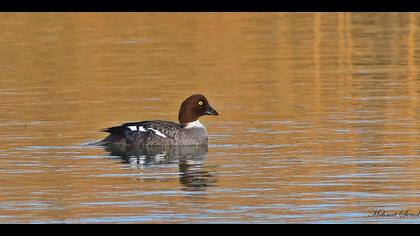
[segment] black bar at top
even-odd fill
[[[42,11],[54,12],[71,11],[106,12],[122,11],[127,12],[206,12],[255,12],[259,11],[266,12],[276,12],[280,11],[297,12],[317,11],[326,12],[333,11],[337,12],[362,11],[393,11],[416,11],[420,9],[419,4],[409,0],[391,1],[373,1],[337,0],[333,1],[317,0],[287,0],[267,1],[263,0],[257,1],[242,1],[204,0],[174,1],[166,0],[147,1],[135,0],[104,0],[100,1],[86,0],[58,0],[54,1],[38,0],[4,0],[0,2],[0,11],[7,11],[33,12]]]

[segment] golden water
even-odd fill
[[[0,13],[0,223],[16,222],[31,223],[186,223],[243,222],[276,223],[392,222],[419,223],[420,218],[394,217],[368,217],[373,209],[420,211],[420,129],[419,116],[420,14],[315,13],[11,13]],[[208,151],[196,150],[191,160],[169,157],[161,154],[143,159],[143,153],[120,154],[87,144],[105,137],[98,129],[126,122],[154,119],[176,120],[180,101],[193,93],[203,93],[222,116],[201,118],[210,133]]]

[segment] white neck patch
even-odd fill
[[[204,128],[204,126],[198,119],[197,121],[186,123],[185,124],[184,129],[195,128]]]

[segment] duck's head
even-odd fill
[[[216,110],[211,107],[208,101],[205,96],[200,94],[196,94],[189,97],[182,102],[179,112],[179,116],[178,117],[180,124],[184,125],[193,122],[197,121],[201,116],[208,115],[219,115],[219,114]]]

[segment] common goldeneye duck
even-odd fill
[[[118,126],[104,129],[101,131],[110,133],[110,135],[100,142],[98,143],[103,145],[114,144],[162,146],[181,145],[205,145],[208,141],[208,134],[205,127],[198,119],[204,115],[220,115],[217,111],[211,107],[205,96],[198,94],[189,97],[181,104],[178,117],[179,124],[174,122],[157,120],[153,121],[145,121],[128,123]]]

